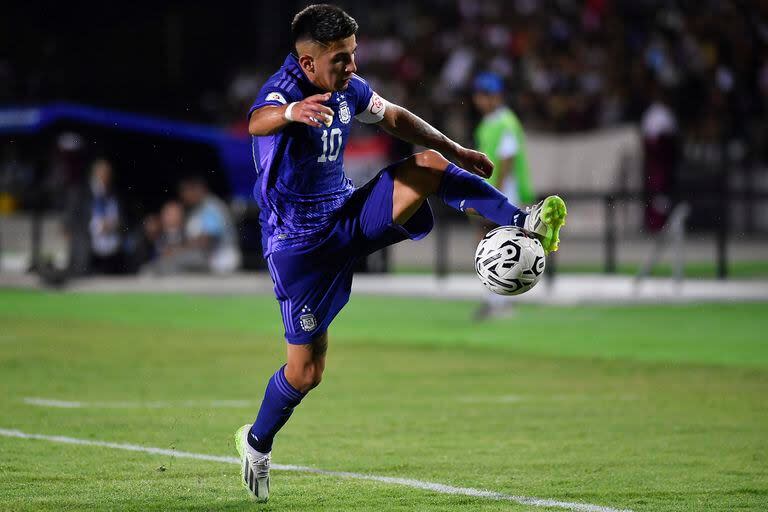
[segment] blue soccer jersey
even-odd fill
[[[309,242],[313,240],[326,229],[334,215],[354,192],[354,186],[344,173],[343,166],[344,149],[349,136],[352,119],[356,114],[365,113],[372,101],[373,91],[363,79],[355,74],[346,90],[333,92],[330,100],[324,104],[334,111],[332,125],[318,128],[294,121],[277,133],[266,136],[254,136],[252,141],[253,157],[257,172],[257,181],[253,193],[262,211],[261,222],[265,256],[276,250]],[[324,92],[313,85],[302,71],[296,57],[291,54],[285,60],[280,70],[269,78],[262,88],[249,113],[266,105],[285,105]]]

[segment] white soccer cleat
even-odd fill
[[[557,251],[559,247],[559,234],[560,228],[564,225],[567,214],[566,206],[563,200],[558,196],[549,196],[541,202],[528,208],[528,216],[525,220],[524,230],[536,236],[540,241],[546,254]]]
[[[237,450],[241,458],[241,465],[242,469],[241,482],[248,492],[251,498],[259,502],[266,502],[269,497],[270,482],[269,481],[269,474],[271,462],[271,452],[265,454],[257,451],[247,442],[247,437],[250,432],[251,425],[247,424],[238,429],[235,435],[235,441]]]

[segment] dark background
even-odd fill
[[[67,100],[140,112],[160,113],[180,119],[205,120],[207,116],[201,107],[201,97],[209,92],[214,94],[225,89],[237,70],[250,64],[261,66],[278,66],[288,47],[286,27],[297,3],[288,1],[266,3],[257,1],[197,2],[78,3],[29,1],[5,3],[0,21],[0,60],[3,64],[0,97],[4,102],[27,103],[55,100]]]

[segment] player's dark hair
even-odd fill
[[[298,41],[310,39],[326,44],[349,37],[357,33],[358,27],[357,21],[340,8],[329,4],[315,4],[307,7],[296,14],[291,25],[292,40],[294,47]]]

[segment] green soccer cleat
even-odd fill
[[[247,424],[237,430],[235,434],[235,443],[237,451],[241,458],[241,465],[242,469],[241,480],[242,485],[248,492],[251,498],[259,502],[266,502],[269,497],[270,484],[269,479],[269,474],[271,462],[271,452],[266,454],[258,452],[249,445],[247,441],[247,437],[250,432],[251,425]]]
[[[540,241],[544,249],[545,254],[557,251],[559,247],[559,231],[564,224],[567,213],[565,202],[557,195],[549,196],[539,203],[533,206],[528,208],[528,216],[525,221],[523,229],[536,236]]]

